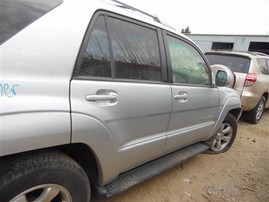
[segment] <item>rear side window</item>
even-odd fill
[[[87,76],[98,77],[109,77],[109,79],[112,75],[111,70],[111,64],[110,57],[111,59],[109,48],[107,32],[105,21],[105,17],[100,15],[96,21],[89,40],[87,46],[86,50],[83,57],[80,69],[79,75],[89,77]]]
[[[16,34],[21,30],[54,8],[59,5],[64,1],[62,0],[34,0],[36,1],[30,0],[0,0],[0,45]]]
[[[251,60],[249,58],[245,57],[230,55],[211,54],[206,54],[206,56],[209,61],[211,65],[217,64],[221,64],[226,66],[230,68],[233,72],[248,73],[250,65]]]
[[[258,58],[257,61],[259,65],[260,69],[263,74],[265,74],[269,75],[269,71],[266,60],[263,58]]]
[[[95,77],[96,78],[124,79],[148,81],[161,81],[160,52],[157,35],[157,31],[134,23],[111,17],[107,17],[104,15],[100,15],[95,22],[87,43],[85,52],[83,53],[82,62],[76,70],[74,76],[86,79]]]
[[[112,48],[114,63],[115,73],[115,77],[121,79],[149,80],[156,81],[161,81],[161,76],[160,55],[159,50],[156,30],[152,30],[145,27],[114,18],[110,18],[108,25],[110,31],[112,44]]]

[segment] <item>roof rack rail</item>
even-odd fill
[[[253,54],[263,56],[269,56],[269,55],[264,53],[258,52],[252,52]]]
[[[143,11],[129,5],[117,0],[110,0],[117,3],[120,5],[116,5],[119,7],[129,9],[143,14],[149,17],[153,18],[153,20],[155,20],[157,22],[161,23],[161,22],[157,16],[155,14],[155,16]]]
[[[255,56],[259,55],[260,56],[269,56],[268,54],[260,52],[250,51],[235,50],[231,50],[229,49],[230,50],[226,49],[212,49],[212,51],[222,51],[229,52],[233,53],[231,52],[240,53],[247,53]]]

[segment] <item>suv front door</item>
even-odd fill
[[[212,87],[211,82],[211,72],[209,69],[207,64],[204,59],[196,48],[184,41],[184,39],[177,38],[166,33],[165,38],[166,53],[167,53],[170,79],[172,83],[171,87],[173,103],[171,117],[167,133],[168,138],[165,151],[169,152],[174,150],[202,140],[210,135],[217,119],[219,99],[219,93],[217,88]]]

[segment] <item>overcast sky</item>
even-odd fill
[[[269,0],[161,0],[119,0],[121,1],[148,12],[152,14],[156,14],[160,19],[169,22],[170,25],[179,31],[183,28],[189,26],[192,33],[195,34],[254,34],[269,35]]]

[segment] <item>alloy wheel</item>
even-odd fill
[[[263,113],[264,109],[264,104],[261,100],[260,102],[256,112],[256,120],[259,120],[261,117]]]
[[[27,202],[31,201],[40,202],[46,201],[65,202],[71,202],[72,200],[71,196],[67,189],[62,186],[55,184],[42,184],[44,185],[39,185],[26,190],[15,197],[10,201],[13,202]]]
[[[233,134],[232,126],[228,123],[223,123],[221,126],[221,127],[211,147],[212,150],[218,152],[224,149],[228,145],[232,138]]]

